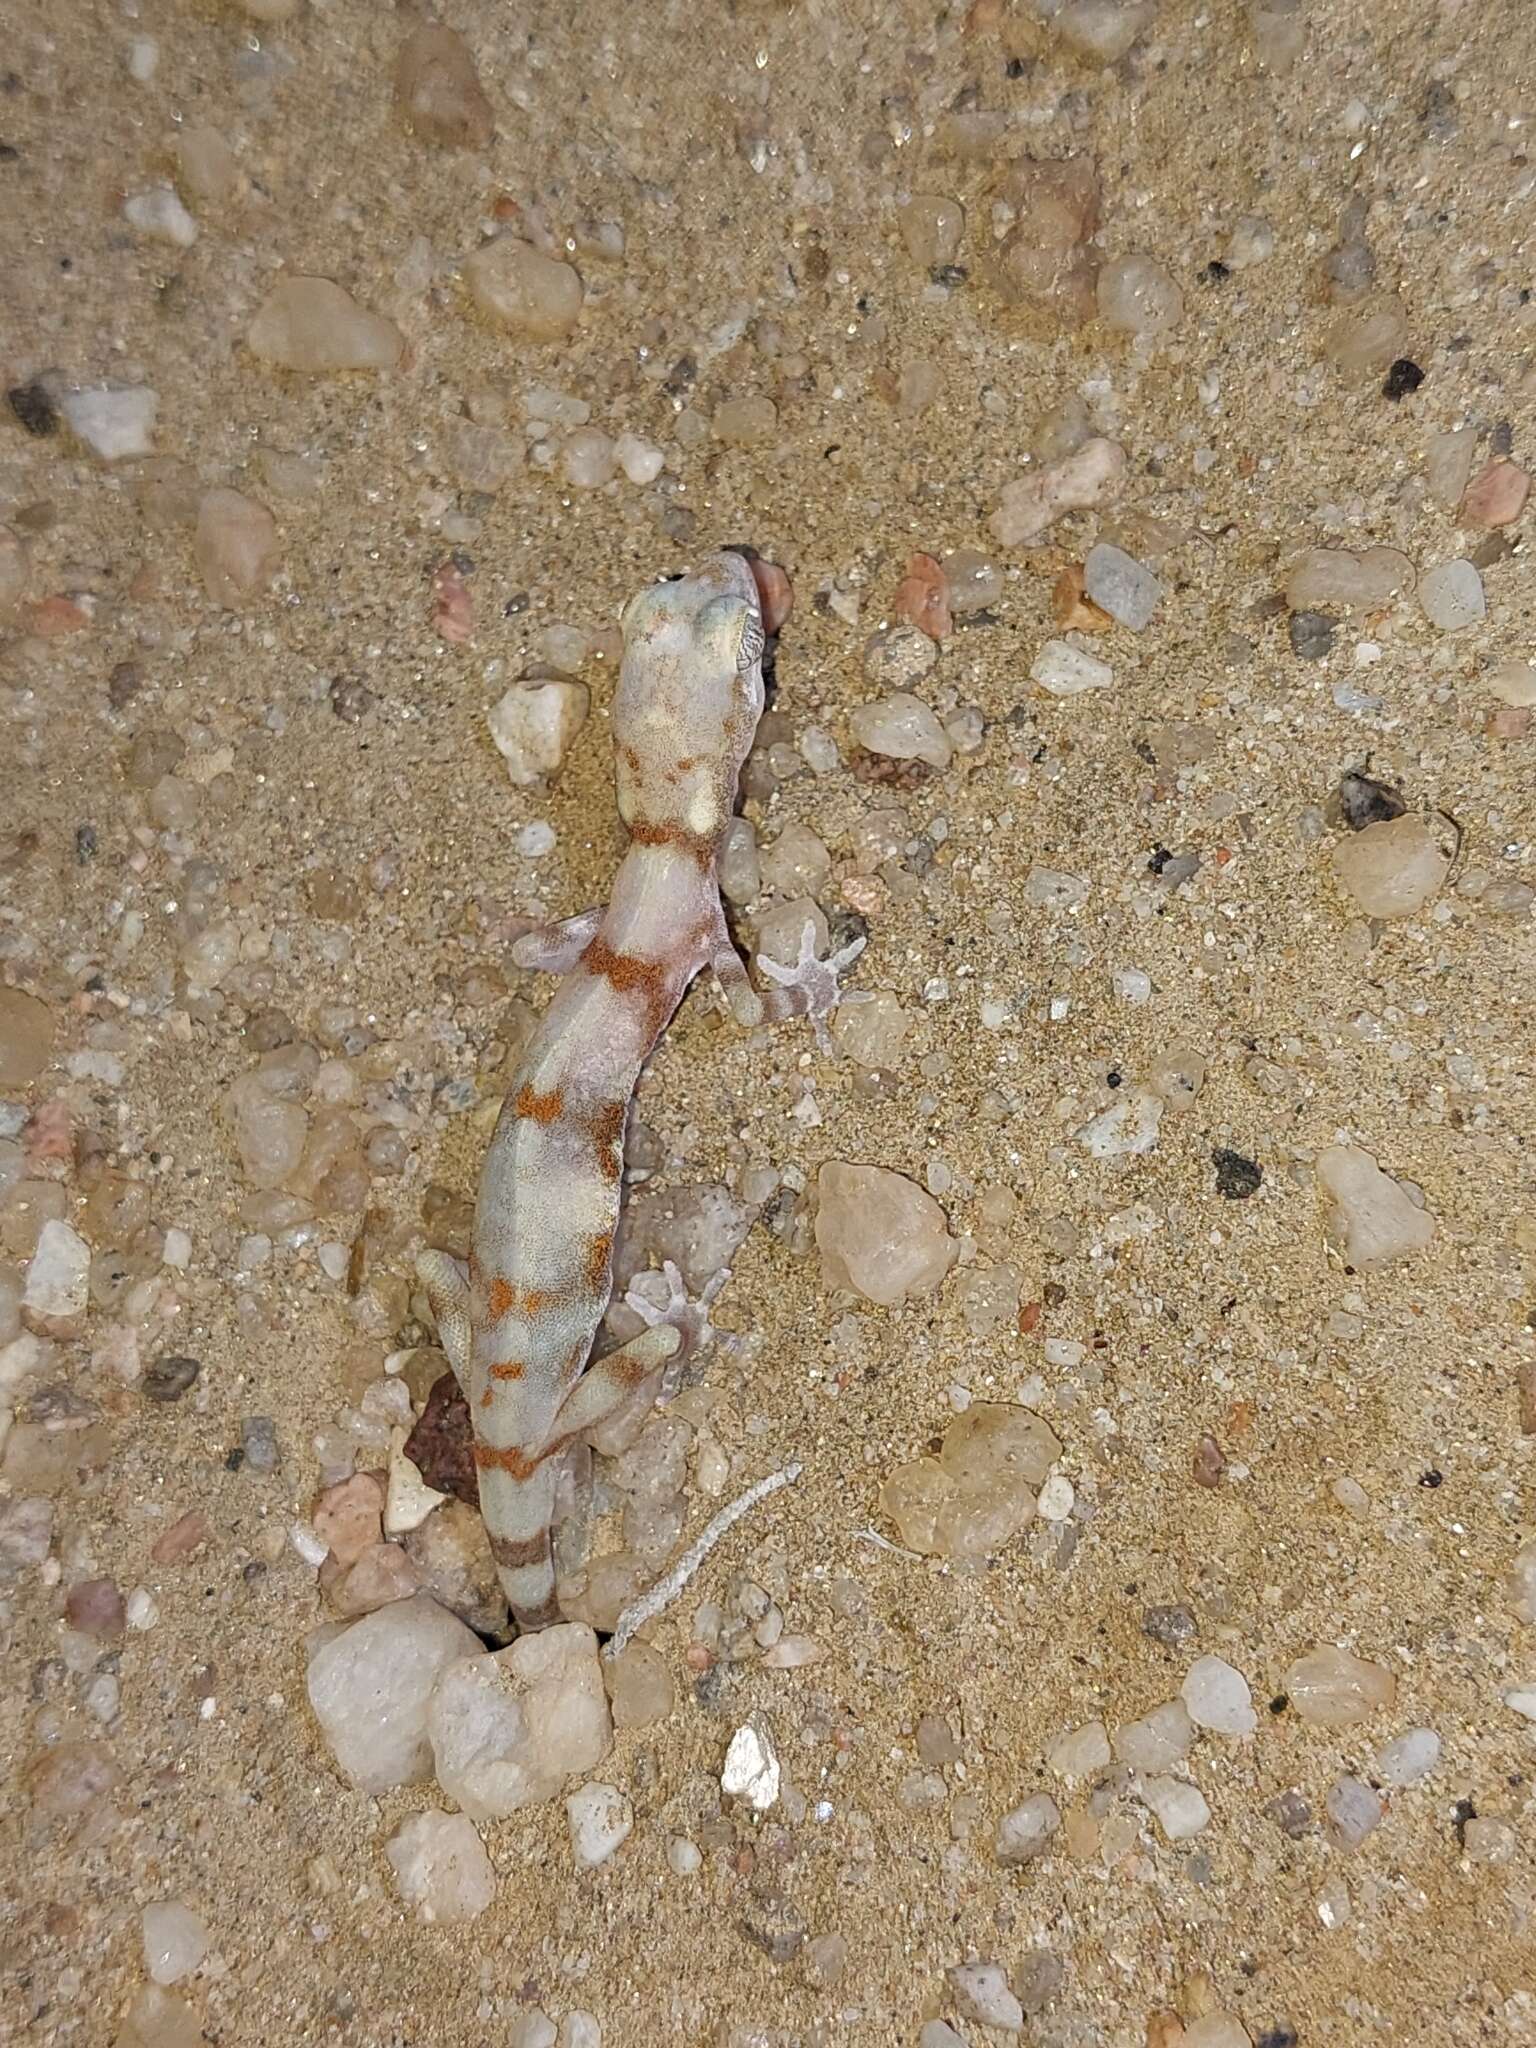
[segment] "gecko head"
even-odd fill
[[[631,601],[622,614],[624,654],[613,710],[619,809],[632,830],[641,825],[713,845],[731,812],[737,780],[764,706],[761,660],[764,637],[758,586],[749,562],[739,554],[712,554],[691,575],[650,586]]]

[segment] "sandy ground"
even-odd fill
[[[390,105],[404,15],[343,0],[271,24],[168,0],[36,10],[5,0],[0,90],[0,364],[8,387],[53,371],[156,388],[155,470],[0,417],[0,516],[25,539],[28,580],[0,641],[0,936],[6,979],[47,998],[60,1034],[26,1109],[56,1097],[193,1251],[163,1277],[143,1349],[200,1358],[195,1388],[157,1406],[100,1358],[103,1311],[60,1345],[51,1375],[100,1431],[98,1469],[56,1482],[51,1555],[7,1589],[4,2032],[37,2044],[111,2042],[143,1979],[141,1908],[179,1896],[209,1927],[209,1957],[178,1990],[211,2043],[515,2041],[519,2014],[590,2012],[608,2043],[908,2043],[937,2014],[979,2044],[943,1973],[977,1956],[1052,1990],[1025,2037],[1064,2048],[1177,2039],[1155,2015],[1229,2015],[1267,2046],[1535,2040],[1533,1730],[1500,1696],[1536,1678],[1536,1636],[1511,1616],[1503,1582],[1534,1511],[1514,1387],[1531,1342],[1532,931],[1456,878],[1533,879],[1532,741],[1488,731],[1487,666],[1534,649],[1536,595],[1521,526],[1469,538],[1421,486],[1427,435],[1467,422],[1529,448],[1536,25],[1522,0],[1314,0],[1294,67],[1263,71],[1246,7],[1168,0],[1124,63],[1086,66],[1039,33],[915,5],[450,7],[496,110],[486,150],[423,147]],[[492,936],[498,918],[599,900],[618,856],[602,662],[588,664],[594,715],[549,789],[511,790],[483,716],[553,622],[603,629],[632,591],[706,546],[746,538],[788,567],[799,595],[776,671],[786,736],[823,726],[845,757],[753,806],[762,839],[799,820],[832,848],[831,910],[860,814],[899,801],[927,845],[918,885],[873,913],[858,986],[896,991],[915,1021],[901,1064],[875,1088],[796,1026],[750,1041],[698,990],[658,1055],[643,1113],[678,1181],[870,1159],[933,1186],[958,1236],[998,1185],[1019,1199],[1002,1243],[1035,1327],[973,1335],[956,1284],[890,1312],[828,1298],[814,1253],[755,1229],[719,1312],[750,1344],[705,1373],[735,1485],[796,1457],[806,1476],[734,1533],[657,1635],[681,1703],[602,1766],[637,1816],[619,1856],[577,1876],[559,1801],[485,1829],[498,1896],[470,1926],[424,1927],[398,1899],[381,1844],[432,1787],[367,1799],[341,1783],[304,1701],[304,1638],[321,1614],[313,1569],[285,1538],[317,1486],[314,1440],[398,1341],[403,1289],[351,1301],[308,1244],[242,1270],[244,1184],[219,1100],[255,1058],[245,1027],[265,1002],[315,1037],[339,1003],[373,1036],[353,1065],[408,1106],[406,1172],[374,1184],[385,1276],[406,1277],[428,1184],[470,1192],[485,1122],[440,1092],[493,1061],[505,991],[542,1001]],[[1057,701],[1030,686],[1056,574],[1096,531],[1078,517],[1031,555],[993,549],[985,521],[1048,410],[1076,391],[1131,458],[1117,507],[1173,528],[1155,622],[1103,638],[1112,691]],[[1004,154],[1096,158],[1109,252],[1154,256],[1183,286],[1184,318],[1154,349],[1106,330],[1035,340],[996,301],[980,258]],[[971,1574],[877,1547],[879,1478],[939,1433],[968,1394],[1015,1399],[1034,1377],[1078,1497],[1068,1542],[1037,1528]],[[1009,571],[1002,602],[951,638],[920,693],[985,716],[982,747],[906,793],[855,776],[845,723],[908,552],[988,549]],[[1203,1734],[1186,1765],[1213,1818],[1173,1845],[1126,1788],[1066,1783],[1043,1760],[1062,1730],[1145,1713],[1207,1652],[1246,1674],[1261,1724],[1249,1739]],[[450,423],[537,384],[669,450],[672,486],[575,490],[533,467],[479,498],[444,465]],[[455,276],[503,201],[625,230],[566,341],[519,342],[474,318]],[[1275,594],[1302,546],[1377,543],[1427,566],[1481,549],[1488,619],[1445,637],[1409,596],[1341,627],[1326,663],[1294,656]],[[1345,771],[1365,766],[1466,835],[1458,874],[1420,916],[1369,927],[1332,880],[1323,807]],[[279,268],[329,275],[401,325],[409,353],[392,373],[299,379],[258,364],[241,336]],[[1399,404],[1327,361],[1319,266],[1352,193],[1425,383]],[[1428,1252],[1364,1277],[1329,1255],[1311,1161],[1345,1135],[1420,1190],[1438,1225]],[[243,489],[277,515],[280,576],[235,612],[213,606],[154,483]],[[691,1611],[750,1575],[824,1654],[798,1672],[727,1664],[696,1697],[683,1664]],[[244,180],[179,249],[124,222],[182,121],[220,130]],[[1071,1132],[1178,1044],[1204,1055],[1205,1088],[1144,1157],[1094,1163]],[[58,1648],[65,1592],[93,1574],[151,1593],[159,1618],[105,1652],[121,1693],[104,1723]],[[1337,1641],[1392,1670],[1396,1703],[1354,1728],[1306,1728],[1278,1697],[1295,1656]],[[1326,1832],[1327,1789],[1411,1726],[1439,1734],[1441,1761],[1353,1852]],[[711,1811],[730,1731],[766,1713],[801,1801],[762,1820]],[[27,1804],[27,1771],[60,1739],[100,1742],[122,1775],[100,1811],[57,1819]],[[897,238],[896,195],[916,188],[967,206],[966,279],[932,285]],[[242,971],[204,995],[177,968],[192,887],[241,933]],[[181,735],[194,811],[157,824],[124,764],[146,730]],[[760,393],[779,407],[761,445],[680,444],[679,417]],[[993,1823],[1038,1789],[1068,1818],[1040,1860],[1000,1870]],[[432,573],[458,549],[476,614],[467,646],[433,631]],[[947,155],[938,123],[957,104],[1009,116],[988,155]],[[1246,215],[1274,228],[1270,260],[1214,282],[1202,274]],[[1088,878],[1070,918],[1022,900],[1032,863]],[[276,1420],[279,1470],[230,1469],[243,1417]],[[960,1756],[918,1788],[919,1716],[947,1716]],[[193,1559],[157,1566],[150,1545],[192,1508],[210,1527]],[[891,408],[891,375],[935,363],[939,395],[914,419]],[[1255,1197],[1224,1200],[1211,1161],[1226,1146],[1263,1166]],[[1191,1638],[1168,1649],[1142,1626],[1152,1605],[1186,1606]],[[265,461],[308,457],[314,490],[282,496]],[[1157,848],[1201,857],[1177,889],[1148,871]],[[1193,764],[1158,764],[1176,722],[1200,729]],[[1204,1433],[1229,1461],[1215,1488],[1190,1476]],[[1294,1788],[1313,1820],[1293,1839],[1268,1809]],[[53,635],[35,605],[74,595],[80,627]],[[334,714],[335,684],[374,693],[358,722]],[[532,862],[514,835],[542,819],[558,842]],[[674,393],[646,373],[689,355],[698,371]],[[1152,978],[1143,1006],[1112,993],[1125,968]],[[677,1836],[705,1850],[695,1875],[668,1866]],[[1045,1363],[1045,1337],[1085,1347],[1075,1366]]]

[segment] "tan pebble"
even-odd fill
[[[206,1518],[200,1510],[190,1510],[163,1532],[152,1547],[151,1556],[154,1563],[164,1566],[179,1564],[192,1556],[208,1539],[211,1532]]]
[[[472,637],[474,628],[473,600],[461,573],[453,562],[445,562],[435,571],[433,579],[434,608],[433,625],[439,637],[451,645],[466,645]]]
[[[953,629],[947,578],[939,562],[931,554],[915,553],[908,560],[903,578],[892,601],[895,614],[935,640],[948,638]]]
[[[585,288],[574,267],[546,255],[515,237],[501,235],[475,252],[462,266],[466,285],[477,306],[493,320],[533,341],[559,340],[575,326],[581,314]]]
[[[206,492],[200,501],[193,549],[209,599],[225,610],[239,610],[244,600],[265,590],[276,574],[280,562],[276,524],[266,507],[234,490],[221,488]]]
[[[353,1564],[367,1547],[380,1541],[385,1492],[373,1474],[360,1473],[325,1490],[317,1500],[312,1519],[316,1533],[342,1566]]]
[[[1053,620],[1059,629],[1098,633],[1109,631],[1114,623],[1109,614],[1086,596],[1084,586],[1084,566],[1080,563],[1071,563],[1060,572],[1053,587],[1051,604]]]
[[[493,110],[479,80],[470,50],[461,36],[442,24],[428,21],[418,26],[401,48],[395,71],[395,102],[402,119],[422,140],[448,147],[483,150],[491,143],[494,126]]]
[[[1502,740],[1517,740],[1526,738],[1531,730],[1532,712],[1528,707],[1501,706],[1485,715],[1483,730],[1487,736]]]
[[[1515,523],[1523,510],[1530,490],[1530,477],[1520,466],[1506,458],[1495,458],[1468,485],[1461,501],[1460,514],[1463,523],[1480,527],[1495,528]]]
[[[394,323],[363,306],[331,278],[294,273],[278,279],[256,312],[247,331],[247,345],[255,355],[283,369],[310,374],[394,368],[404,352],[404,337]]]

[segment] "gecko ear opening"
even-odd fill
[[[713,598],[699,613],[696,630],[699,638],[730,649],[736,671],[744,673],[760,659],[764,643],[763,624],[756,608],[734,594]]]

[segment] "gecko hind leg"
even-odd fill
[[[512,944],[511,955],[515,964],[521,968],[558,975],[568,973],[575,967],[597,933],[603,913],[599,906],[569,918],[536,926],[518,937]]]
[[[637,1398],[649,1382],[657,1382],[684,1342],[680,1333],[668,1324],[647,1329],[588,1367],[556,1412],[550,1431],[540,1451],[545,1456],[562,1442],[600,1428]],[[654,1399],[654,1385],[645,1406]]]
[[[468,1395],[472,1336],[470,1285],[467,1264],[448,1253],[431,1248],[418,1255],[416,1272],[427,1292],[437,1324],[442,1346],[462,1390]]]

